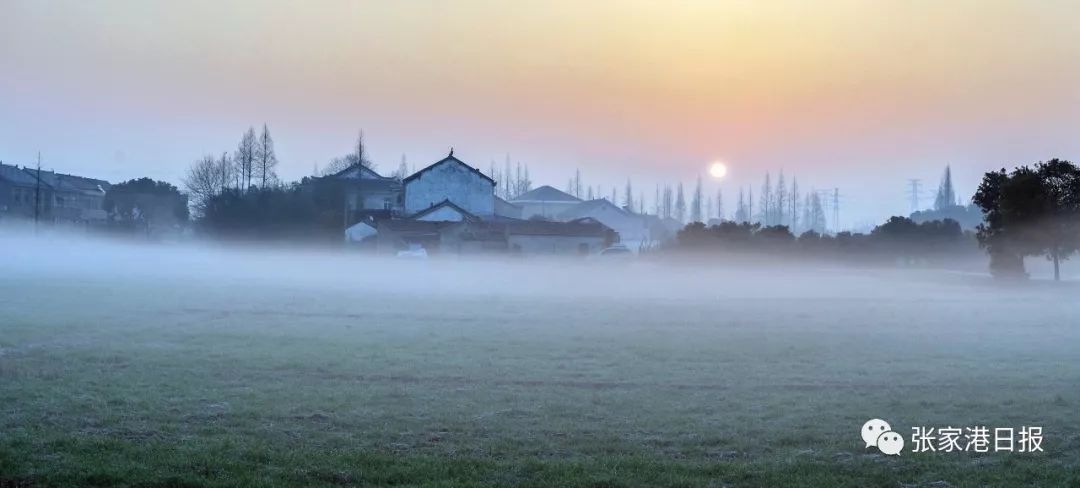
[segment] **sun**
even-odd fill
[[[718,162],[713,162],[709,168],[709,172],[712,177],[716,179],[720,179],[726,176],[728,170],[725,164]]]

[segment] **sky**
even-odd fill
[[[124,1],[0,0],[0,161],[31,165],[40,150],[45,168],[115,181],[147,176],[179,184],[190,163],[206,154],[233,150],[246,128],[267,124],[275,139],[282,179],[298,179],[348,151],[361,128],[378,169],[389,174],[404,156],[418,168],[444,157],[451,146],[458,157],[483,170],[507,157],[528,165],[534,182],[562,188],[578,168],[585,183],[602,186],[606,195],[629,179],[651,201],[657,184],[683,182],[689,187],[702,174],[709,193],[723,187],[729,213],[740,186],[759,190],[765,171],[797,177],[802,188],[839,188],[842,227],[859,226],[909,211],[908,178],[922,178],[927,206],[946,163],[951,165],[959,194],[967,199],[984,171],[1057,157],[1080,159],[1080,5],[1073,1],[705,1],[478,1]],[[725,161],[730,173],[723,181],[708,179],[708,164]]]

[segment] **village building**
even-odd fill
[[[514,198],[509,202],[521,208],[521,219],[533,219],[538,218],[550,220],[555,220],[560,214],[581,203],[581,199],[547,185],[536,188]]]
[[[345,232],[347,242],[371,244],[381,254],[423,249],[428,255],[491,252],[580,255],[596,254],[620,239],[609,221],[631,231],[632,239],[641,240],[646,232],[632,226],[628,221],[644,225],[642,220],[613,206],[617,214],[607,216],[607,209],[592,209],[598,203],[586,202],[550,187],[540,187],[509,202],[497,197],[494,192],[496,184],[493,179],[455,157],[452,151],[448,156],[401,180],[400,185],[395,185],[368,168],[357,166],[332,176],[337,180],[354,181],[351,201],[360,202],[350,207],[357,212],[367,212],[361,217],[352,219]],[[387,214],[371,214],[381,202],[374,192],[380,192]],[[566,213],[580,207],[582,215],[570,215]],[[393,199],[396,191],[401,198]]]
[[[654,242],[647,221],[640,215],[618,207],[606,199],[596,199],[579,203],[557,215],[556,219],[560,221],[572,221],[585,218],[589,218],[601,223],[617,232],[619,237],[618,242],[635,252],[652,246]]]
[[[395,178],[382,176],[366,165],[355,164],[339,172],[323,178],[323,191],[341,192],[347,214],[346,221],[353,222],[371,216],[386,218],[398,215],[402,209],[402,182]]]
[[[468,165],[455,157],[452,150],[447,157],[403,179],[404,189],[404,210],[407,215],[414,215],[447,200],[465,211],[482,219],[489,219],[495,216],[494,180],[477,169]]]
[[[523,219],[523,208],[520,206],[505,200],[495,195],[495,215],[497,218],[514,219]]]
[[[460,222],[468,220],[478,220],[478,217],[460,207],[448,199],[444,200],[434,205],[411,216],[410,219],[419,221],[438,222]]]
[[[611,245],[616,239],[615,233],[612,229],[593,219],[586,218],[567,222],[552,222],[536,220],[522,221],[507,224],[506,232],[509,249],[512,253],[559,255],[585,255],[596,254]]]
[[[103,223],[107,217],[104,207],[106,193],[111,186],[107,181],[23,167],[19,167],[0,163],[0,214],[10,217],[27,218],[35,218],[35,204],[37,208],[37,218],[44,221],[68,223]]]

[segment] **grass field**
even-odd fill
[[[686,264],[424,263],[370,262],[343,255],[308,256],[280,251],[232,260],[229,251],[204,251],[170,261],[166,251],[70,255],[31,249],[7,256],[0,274],[0,486],[338,486],[371,485],[488,486],[1080,486],[1080,289],[1037,285],[1002,289],[974,276],[920,273],[732,268]],[[882,417],[909,440],[912,426],[1044,427],[1043,453],[904,453],[894,458],[863,447],[858,429],[872,417]]]

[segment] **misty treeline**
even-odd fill
[[[340,242],[343,228],[348,225],[344,207],[345,191],[340,182],[319,177],[334,174],[356,165],[374,168],[366,148],[363,131],[359,132],[350,152],[330,160],[321,171],[316,168],[313,175],[294,182],[282,182],[274,171],[278,162],[269,130],[264,124],[261,135],[256,136],[253,127],[243,135],[236,150],[223,152],[220,156],[206,155],[191,166],[184,181],[190,195],[198,229],[203,234],[215,237],[254,240],[294,240]],[[408,173],[404,155],[400,166],[393,176],[401,180]]]
[[[604,186],[583,183],[580,169],[567,182],[566,192],[578,198],[587,200],[606,199],[634,213],[649,214],[683,223],[723,221],[758,224],[763,227],[785,226],[797,233],[813,230],[823,234],[827,227],[826,204],[822,196],[824,192],[811,189],[803,193],[795,177],[788,183],[782,170],[774,182],[771,172],[766,172],[756,200],[753,188],[739,188],[734,208],[729,212],[725,206],[725,196],[722,188],[718,188],[714,193],[706,193],[700,175],[691,189],[682,183],[656,185],[651,205],[647,203],[646,193],[642,190],[636,190],[632,181],[628,178],[624,186],[612,185],[609,192]]]
[[[895,216],[866,234],[846,232],[829,235],[810,229],[796,235],[787,225],[755,222],[725,221],[711,226],[695,221],[681,230],[672,249],[722,252],[733,251],[836,257],[847,261],[882,258],[921,261],[943,260],[981,247],[990,255],[990,271],[996,278],[1023,279],[1028,277],[1024,264],[1025,256],[1042,256],[1053,264],[1054,280],[1060,280],[1060,263],[1080,250],[1080,168],[1067,160],[1054,159],[1031,166],[1019,166],[1010,171],[1003,169],[985,174],[969,206],[959,205],[948,168],[938,190],[933,209],[914,213],[913,217],[947,216],[940,219],[918,221],[912,218]],[[957,215],[967,220],[978,214],[980,222],[974,232],[965,232],[957,220],[948,215]]]
[[[110,186],[105,195],[103,207],[108,216],[104,226],[97,229],[119,234],[133,234],[156,238],[178,234],[187,225],[189,218],[189,197],[172,184],[144,177],[127,181]]]
[[[675,244],[667,249],[677,251],[758,253],[796,257],[831,258],[851,262],[890,260],[911,263],[924,263],[939,262],[960,254],[977,252],[974,236],[971,232],[965,233],[957,222],[950,220],[917,223],[906,217],[897,216],[876,227],[869,234],[842,232],[831,235],[808,229],[797,236],[785,225],[766,226],[759,223],[724,221],[711,225],[698,222],[691,223],[678,232]]]
[[[197,214],[201,215],[209,201],[215,197],[228,193],[242,194],[256,190],[271,189],[279,183],[276,171],[278,163],[273,140],[268,127],[265,123],[259,135],[252,126],[242,136],[236,148],[232,153],[225,151],[218,156],[214,154],[207,154],[190,167],[183,181]]]

